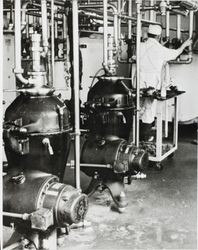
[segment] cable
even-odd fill
[[[98,73],[102,70],[104,70],[104,68],[100,68],[96,73],[94,76],[90,86],[90,88],[92,88],[96,77],[97,77]]]

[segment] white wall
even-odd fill
[[[171,65],[170,70],[170,74],[174,84],[178,86],[179,90],[183,90],[187,92],[185,94],[181,95],[179,103],[179,120],[182,121],[187,121],[195,118],[198,117],[198,55],[193,54],[193,61],[191,64],[185,65],[187,64],[177,65]]]
[[[92,78],[90,78],[90,76],[94,76],[98,70],[102,68],[103,56],[103,36],[101,35],[92,35],[91,37],[81,38],[80,40],[80,44],[86,45],[86,48],[81,48],[83,63],[83,67],[82,84],[82,88],[83,88],[80,93],[81,97],[82,103],[86,102],[87,98],[87,94],[89,90],[89,88],[92,82]],[[129,71],[129,65],[127,64],[119,64],[118,62],[117,75],[120,76],[128,77]],[[103,69],[98,75],[100,75],[104,74],[104,73]],[[95,83],[97,80],[96,78]]]

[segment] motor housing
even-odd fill
[[[96,171],[104,178],[112,178],[112,175],[117,175],[130,176],[135,174],[144,170],[148,164],[148,154],[143,150],[138,148],[134,145],[128,144],[126,140],[114,137],[110,139],[111,138],[97,138],[89,137],[85,142],[82,147],[81,152],[81,162],[83,165],[80,169],[90,176],[93,176]],[[102,164],[107,166],[105,167],[96,167],[97,164]],[[87,168],[86,163],[90,164]],[[92,163],[94,167],[90,167]]]
[[[58,227],[65,227],[73,223],[77,223],[83,220],[87,212],[88,204],[88,200],[86,195],[81,193],[80,191],[69,185],[64,184],[59,182],[58,177],[53,175],[38,171],[31,170],[20,172],[16,169],[11,169],[6,175],[3,179],[3,190],[4,194],[3,199],[3,210],[7,212],[24,214],[25,213],[32,214],[41,209],[45,209],[52,210],[53,216],[53,222],[51,222],[52,225]],[[10,222],[15,222],[15,224],[23,227],[30,227],[31,220],[25,221],[8,217],[5,217],[4,221],[4,225],[9,225]],[[35,228],[35,215],[34,217],[34,230]],[[42,230],[38,225],[36,229]]]

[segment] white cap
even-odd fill
[[[157,35],[161,35],[162,31],[162,29],[160,25],[158,25],[150,24],[148,29],[148,33],[150,34]]]

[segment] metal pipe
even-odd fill
[[[27,7],[29,3],[27,2],[22,5],[22,9],[20,10],[22,10],[21,19],[21,32],[25,29],[27,24],[26,19],[26,17]]]
[[[191,39],[193,34],[193,23],[194,19],[193,21],[194,17],[194,12],[192,11],[190,11],[189,16],[189,39]]]
[[[42,28],[42,43],[44,50],[45,54],[47,54],[48,50],[48,29],[47,24],[48,26],[47,19],[47,1],[45,0],[41,0],[41,12]]]
[[[185,8],[188,8],[186,9],[197,11],[198,9],[198,2],[196,1],[192,1],[186,0],[188,1],[180,1],[180,5]]]
[[[119,42],[121,38],[121,20],[122,19],[118,18],[118,38]],[[118,6],[118,13],[120,16],[121,12],[121,0],[118,0],[118,4],[117,2]]]
[[[22,74],[23,72],[23,70],[21,66],[21,0],[16,0],[15,3],[15,11],[14,15],[15,21],[15,34],[14,38],[15,44],[15,67],[14,72],[17,79],[22,83],[27,85],[29,82],[29,80],[24,78]]]
[[[141,19],[140,21],[143,23],[148,24],[154,24],[162,26],[163,25],[159,22],[150,21],[150,20]],[[119,18],[127,20],[137,21],[137,19],[135,18],[120,14],[121,15],[118,15]]]
[[[107,6],[108,0],[104,0],[103,3],[103,66],[106,72],[107,70],[108,72],[108,56],[107,52],[108,46],[108,21],[107,10],[108,4]]]
[[[177,39],[181,39],[181,16],[179,13],[177,16]]]
[[[185,10],[175,9],[171,9],[171,13],[183,15],[181,16],[187,16],[189,12]]]
[[[107,4],[109,5],[107,6],[113,10],[114,19],[113,23],[114,21],[114,36],[115,50],[117,50],[118,44],[118,12],[115,6],[111,4]]]
[[[137,10],[137,19],[136,44],[136,81],[136,142],[136,146],[139,147],[139,119],[140,101],[140,48],[141,30],[141,13],[140,9],[142,1],[140,0],[136,0]]]
[[[179,59],[179,60],[170,61],[170,64],[190,64],[193,60],[192,56],[191,58],[190,56],[187,60],[183,60]]]
[[[103,20],[103,14],[101,14],[103,13],[99,14],[95,12],[97,11],[91,10],[92,12],[87,11],[83,10],[81,10],[80,9],[79,14],[84,15],[90,17],[94,18],[92,19]],[[108,22],[113,22],[113,18],[112,17],[108,17]]]
[[[110,164],[96,164],[84,163],[80,163],[80,166],[83,167],[94,167],[103,168],[107,168],[112,169],[112,165]],[[71,169],[74,165],[73,162],[68,163],[66,165],[67,167],[71,167]]]
[[[7,212],[3,212],[3,216],[7,217],[18,218],[24,220],[29,220],[30,218],[30,214],[26,213],[22,214],[16,213]]]
[[[58,5],[64,7],[65,7],[65,1],[61,0],[54,0],[54,5]],[[40,0],[37,0],[36,3],[40,4]],[[51,0],[47,0],[48,3],[51,3]]]
[[[165,138],[169,137],[168,136],[168,112],[169,114],[168,110],[169,112],[168,107],[168,103],[166,100],[165,105]],[[169,86],[170,82],[170,67],[169,63],[166,63],[165,68],[165,78],[166,86]]]
[[[54,38],[54,0],[51,0],[51,86],[53,86],[54,80],[54,73],[55,67],[54,63],[55,57],[55,53],[54,49],[55,51]]]
[[[79,82],[79,44],[78,23],[78,0],[73,0],[72,3],[72,21],[73,27],[72,25],[73,37],[73,62],[74,82],[74,98],[75,122],[74,126],[75,138],[75,176],[76,188],[80,190],[80,106],[79,99],[80,101]]]
[[[149,17],[150,21],[154,21],[154,10],[150,10],[149,13]],[[150,0],[150,6],[154,6],[154,0]]]
[[[166,12],[166,30],[165,31],[166,35],[166,39],[169,40],[170,36],[170,12],[168,9]],[[167,0],[167,5],[169,5],[169,0]]]
[[[3,50],[3,1],[0,1],[0,54],[2,55],[2,59],[0,61],[0,81],[1,85],[0,90],[1,88],[0,95],[0,99],[3,100],[3,90],[2,92],[3,86],[3,59],[4,55]],[[3,182],[1,178],[0,189],[0,197],[3,197]],[[0,206],[0,210],[1,212],[3,208],[2,201],[3,199],[1,198]],[[3,140],[2,131],[0,134],[0,141],[2,142]],[[3,109],[3,101],[1,101],[0,108],[2,111]],[[1,119],[0,124],[1,128],[3,128],[3,119]],[[2,218],[2,216],[0,216],[0,225],[3,225]],[[2,231],[4,230],[0,230],[0,236],[2,240],[3,238]],[[0,159],[1,163],[3,162],[3,158],[1,153]],[[0,248],[1,249],[3,249],[2,245],[2,241],[1,239]],[[3,172],[3,165],[2,163],[1,172]]]
[[[131,39],[132,31],[132,21],[130,20],[128,20],[128,39]],[[128,3],[128,16],[131,17],[132,17],[132,0],[129,0]]]
[[[26,14],[29,16],[37,17],[41,17],[41,14],[37,13],[38,12],[34,12],[30,11],[32,12],[28,11]],[[54,20],[58,21],[62,21],[62,19],[60,18],[55,17]],[[47,16],[47,19],[51,19],[51,17],[49,16]],[[49,32],[48,31],[48,33],[49,33]]]
[[[101,8],[104,6],[101,4],[87,4],[85,5],[79,5],[79,9],[88,8]]]

